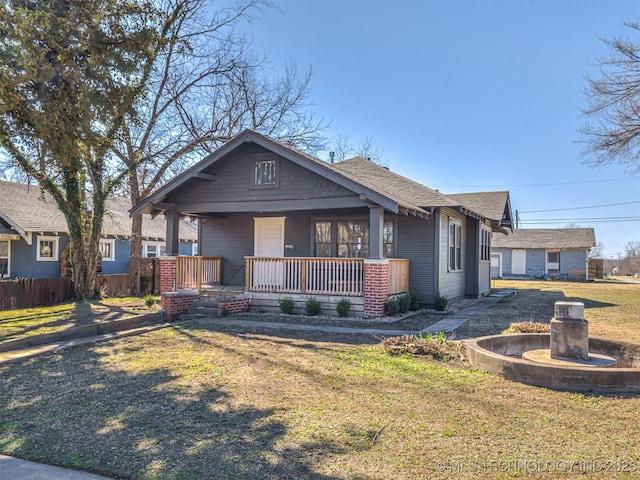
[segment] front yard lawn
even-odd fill
[[[621,398],[556,392],[506,381],[502,378],[471,370],[458,360],[446,363],[411,355],[389,356],[380,345],[351,345],[344,342],[251,333],[229,333],[215,326],[215,320],[193,320],[140,335],[0,365],[0,452],[28,459],[93,471],[117,479],[318,479],[579,478],[638,478],[640,471],[640,397]],[[607,333],[607,312],[623,308],[638,313],[639,294],[630,304],[624,288],[620,297],[598,284],[583,284],[583,297],[595,299],[587,312],[598,330]],[[625,320],[621,314],[611,327],[611,337],[618,338]],[[555,288],[572,298],[571,287],[550,283]]]

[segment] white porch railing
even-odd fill
[[[221,279],[221,273],[222,257],[181,256],[178,256],[176,260],[176,289],[194,289],[200,291],[203,287],[215,285],[220,285]]]
[[[388,286],[389,290],[387,294],[392,295],[400,293],[407,292],[409,288],[409,259],[389,259],[388,274]]]
[[[358,296],[364,296],[364,260],[355,258],[320,258],[298,257],[274,258],[246,257],[246,291],[281,293],[325,295]]]

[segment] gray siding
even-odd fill
[[[562,250],[560,253],[560,273],[564,275],[568,274],[569,270],[585,270],[587,254],[585,250]],[[539,277],[545,274],[546,262],[546,250],[542,249],[528,249],[526,252],[526,271],[532,273],[534,277]],[[512,249],[504,248],[492,248],[492,253],[502,253],[502,272],[505,277],[512,276]]]
[[[472,218],[466,218],[466,235],[464,236],[466,244],[464,248],[466,257],[464,265],[465,271],[465,295],[474,297],[479,295],[479,234],[479,221]]]
[[[441,220],[440,259],[440,280],[439,293],[451,300],[465,296],[465,277],[464,268],[466,260],[465,250],[466,226],[465,217],[460,213],[446,208],[442,209]],[[450,272],[448,266],[449,255],[448,250],[448,231],[449,219],[455,220],[460,222],[462,227],[462,238],[461,253],[462,259],[461,261],[462,269],[457,271]]]
[[[281,157],[271,154],[277,163],[278,186],[257,188],[253,184],[253,170],[255,166],[255,158],[251,155],[267,151],[247,148],[241,151],[235,152],[212,166],[207,173],[216,175],[217,179],[213,181],[203,180],[196,182],[187,189],[179,192],[179,203],[198,202],[207,201],[214,202],[218,201],[223,202],[321,198],[354,195],[353,193],[333,182]]]
[[[435,247],[434,234],[435,226],[433,217],[429,220],[412,217],[398,216],[397,222],[396,258],[410,258],[409,271],[410,269],[409,282],[410,288],[418,292],[423,303],[432,304],[435,291],[435,262],[434,251]]]

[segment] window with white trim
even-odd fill
[[[10,257],[9,255],[10,241],[6,240],[0,240],[0,278],[8,278],[10,275],[10,265],[9,263]]]
[[[481,231],[481,251],[480,253],[481,257],[481,261],[491,261],[491,234],[490,230],[482,228]]]
[[[164,242],[143,242],[143,257],[154,258],[164,256],[166,252],[166,247]]]
[[[448,261],[449,271],[454,271],[461,270],[462,266],[461,265],[461,224],[455,221],[449,220],[449,230],[448,241],[449,255]]]
[[[99,248],[103,261],[115,261],[115,239],[100,239]]]
[[[55,236],[37,236],[37,261],[58,261],[58,253],[59,237]]]
[[[192,256],[198,256],[198,243],[193,243],[192,246]]]

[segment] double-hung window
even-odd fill
[[[143,257],[154,258],[164,256],[166,251],[166,247],[164,242],[143,242]]]
[[[37,236],[37,261],[58,261],[58,253],[59,237],[49,236]]]
[[[450,220],[449,223],[449,233],[448,237],[449,257],[448,259],[449,263],[449,271],[461,270],[461,237],[462,229],[460,223]]]
[[[103,261],[115,261],[115,239],[100,239],[99,248]]]
[[[10,273],[9,268],[9,240],[0,240],[0,278],[5,278],[9,277]]]
[[[482,261],[490,261],[491,257],[490,247],[491,245],[491,234],[490,230],[482,228],[481,231],[481,253],[480,251]]]

